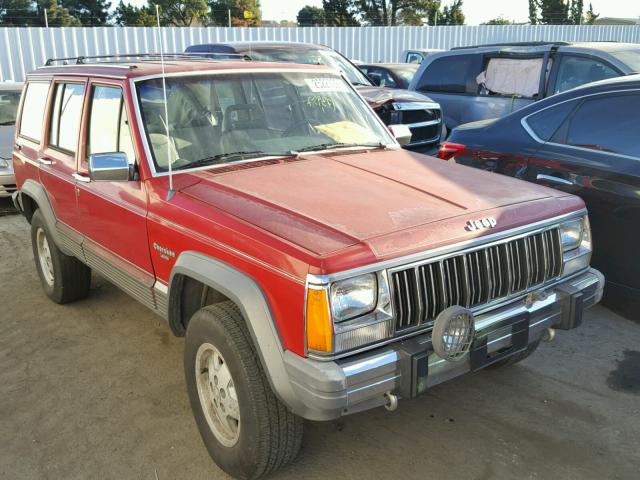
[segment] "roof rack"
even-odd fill
[[[531,47],[548,45],[559,46],[566,46],[571,45],[571,42],[557,41],[534,41],[530,42],[514,42],[498,43],[486,44],[467,46],[460,46],[451,48],[451,50],[457,50],[478,48],[487,47],[524,47],[531,46]]]
[[[233,53],[193,53],[166,53],[162,54],[158,53],[120,54],[92,56],[83,56],[60,58],[48,58],[44,66],[56,66],[56,64],[65,65],[109,64],[126,63],[134,61],[159,61],[162,57],[166,60],[215,60],[217,56],[221,60],[228,59],[247,60],[249,59],[246,55]]]

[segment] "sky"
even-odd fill
[[[466,17],[466,23],[470,25],[476,25],[494,18],[501,16],[517,22],[526,22],[528,18],[528,0],[463,0],[463,11]],[[295,20],[298,12],[304,5],[321,6],[323,0],[261,0],[262,12],[262,18],[266,20]],[[595,11],[603,17],[640,17],[640,3],[636,0],[591,0]],[[147,0],[130,0],[131,4],[138,5],[145,4]],[[444,5],[450,4],[454,0],[443,0]],[[588,7],[589,0],[585,0],[585,12]]]

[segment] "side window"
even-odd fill
[[[585,100],[578,108],[575,113],[569,121],[565,143],[569,145],[632,156],[640,158],[640,144],[637,140],[638,124],[637,114],[640,109],[640,91],[638,93],[599,97]]]
[[[66,83],[58,83],[55,87],[55,91],[54,104],[51,119],[50,128],[49,145],[68,152],[75,153],[77,142],[83,103],[84,89],[84,84]]]
[[[0,91],[0,126],[6,126],[15,125],[21,92],[19,91]]]
[[[135,163],[135,154],[121,88],[116,87],[94,86],[92,94],[87,145],[87,155],[101,153],[121,152],[126,153],[131,164]]]
[[[409,63],[416,63],[418,64],[422,62],[423,58],[422,54],[415,52],[408,52],[406,58],[406,62]]]
[[[477,91],[476,78],[482,68],[482,56],[477,54],[453,55],[438,58],[431,62],[422,74],[417,86],[418,90],[427,91],[453,93],[473,93],[469,85],[473,85],[473,91]]]
[[[42,127],[50,83],[48,82],[29,82],[26,88],[21,117],[20,122],[20,128],[19,135],[40,143],[42,136]]]
[[[596,81],[620,76],[620,73],[604,63],[593,58],[565,55],[561,59],[558,67],[558,71],[556,79],[554,93],[557,93],[571,89],[584,84]]]
[[[549,141],[568,116],[576,106],[577,101],[571,100],[545,109],[533,114],[526,119],[525,122],[538,138],[544,141]]]

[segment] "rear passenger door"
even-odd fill
[[[64,234],[72,239],[77,244],[81,243],[81,234],[83,223],[77,216],[76,192],[75,188],[77,168],[76,156],[79,148],[79,132],[86,88],[86,80],[79,80],[75,78],[68,79],[59,79],[53,82],[47,118],[49,123],[44,133],[44,147],[40,152],[37,160],[40,167],[40,178],[47,191],[51,205],[58,221],[63,224],[57,227],[64,230]],[[73,231],[64,229],[69,226]]]
[[[146,217],[147,213],[147,198],[144,186],[137,174],[133,180],[116,182],[89,181],[88,162],[90,154],[122,152],[126,154],[132,169],[137,170],[137,162],[140,157],[134,145],[132,127],[129,119],[133,118],[124,101],[123,84],[92,81],[88,88],[87,102],[81,134],[83,139],[78,170],[77,198],[79,216],[82,220],[85,237],[84,249],[88,264],[92,267],[92,262],[106,262],[148,287],[153,284],[153,271],[147,239]],[[117,277],[111,281],[121,281]]]
[[[640,257],[637,253],[638,237],[640,233],[640,143],[638,139],[638,113],[640,109],[640,90],[630,92],[613,92],[589,96],[554,107],[566,118],[553,133],[551,127],[546,132],[551,136],[529,163],[528,176],[530,180],[578,195],[583,198],[589,211],[594,239],[594,251],[593,264],[603,271],[608,281],[640,289]],[[540,119],[539,126],[535,125],[535,114],[525,121],[539,131],[546,124],[554,123],[551,117]]]
[[[22,100],[21,113],[18,117],[17,134],[13,152],[13,158],[14,166],[22,165],[20,169],[24,171],[23,178],[39,179],[39,166],[38,159],[41,154],[44,132],[45,115],[51,83],[47,81],[29,81],[26,85]]]

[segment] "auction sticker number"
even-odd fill
[[[311,91],[315,93],[326,92],[343,92],[348,91],[344,81],[340,78],[332,77],[319,77],[317,78],[309,78],[305,79],[305,80]]]

